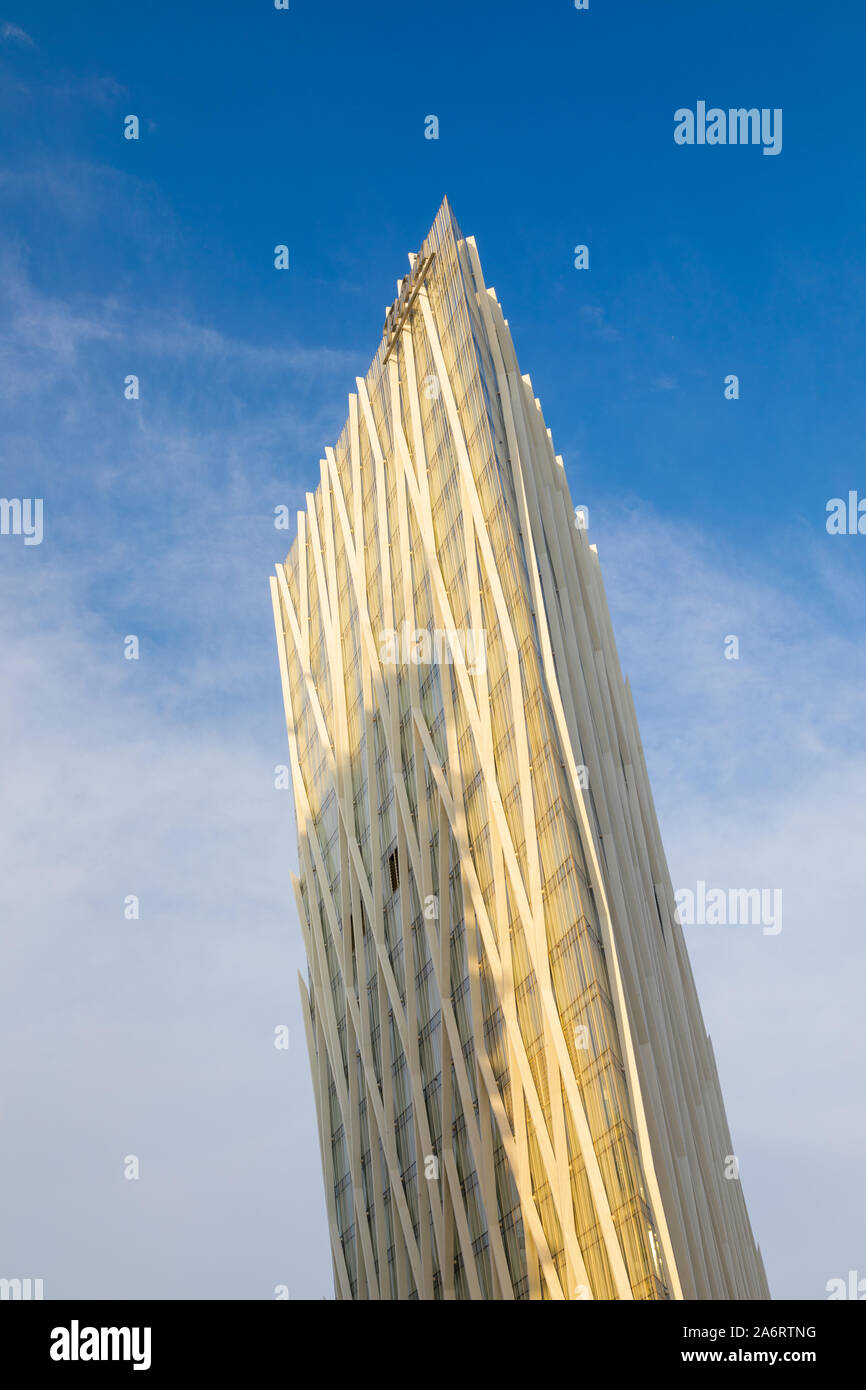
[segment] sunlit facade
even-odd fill
[[[446,201],[399,291],[370,370],[349,399],[349,418],[298,521],[297,538],[272,583],[299,844],[296,896],[309,967],[301,992],[312,1068],[337,1296],[346,1299],[640,1299],[768,1297],[765,1276],[737,1178],[721,1093],[674,905],[630,692],[620,672],[597,556],[574,512],[565,475],[493,291],[485,286],[474,240],[462,236]]]

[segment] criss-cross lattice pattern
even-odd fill
[[[766,1298],[766,1283],[738,1182],[724,1177],[731,1148],[718,1081],[678,923],[629,690],[620,673],[596,555],[575,519],[566,479],[494,294],[485,287],[474,241],[463,238],[445,202],[420,253],[430,261],[408,308],[349,401],[349,419],[298,519],[297,539],[272,582],[299,845],[296,897],[310,970],[301,990],[313,1074],[337,1293],[341,1298]]]

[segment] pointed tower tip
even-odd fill
[[[458,239],[462,237],[462,233],[454,211],[453,206],[447,194],[444,194],[437,212],[434,222],[440,218],[445,219],[450,225],[454,234]]]

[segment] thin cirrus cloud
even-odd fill
[[[277,1283],[314,1298],[330,1292],[330,1271],[311,1091],[295,977],[304,957],[289,905],[292,831],[288,794],[274,789],[273,764],[282,753],[277,673],[261,662],[261,703],[242,721],[175,713],[176,694],[158,686],[189,679],[182,652],[167,675],[144,649],[140,663],[124,663],[116,634],[82,602],[83,568],[61,566],[22,588],[17,606],[2,611],[4,667],[0,696],[8,782],[0,823],[4,884],[1,1046],[17,1063],[4,1085],[5,1138],[0,1166],[4,1191],[15,1194],[4,1229],[4,1263],[44,1279],[46,1297],[272,1297]],[[140,1158],[140,1182],[123,1181],[123,1162],[130,1153]],[[289,1051],[274,1048],[275,1028],[289,1026]],[[139,919],[124,916],[129,894],[139,898]],[[213,657],[210,681],[224,679]]]
[[[346,376],[361,365],[359,355],[348,350],[288,343],[277,347],[245,341],[165,308],[156,307],[144,311],[116,296],[82,296],[78,305],[36,290],[21,259],[7,250],[0,258],[4,285],[0,302],[3,318],[2,344],[10,369],[16,361],[24,363],[17,376],[17,389],[38,388],[52,370],[71,365],[81,366],[77,355],[89,342],[104,342],[122,346],[132,359],[138,352],[167,359],[178,358],[207,364],[220,363],[241,370],[289,371],[309,374],[343,372]],[[10,394],[9,380],[4,378],[3,397]]]
[[[582,318],[602,340],[613,342],[618,341],[622,336],[619,330],[609,320],[605,309],[598,305],[583,305],[580,311]]]
[[[35,42],[29,34],[19,26],[9,21],[0,21],[0,40],[32,48],[36,47]]]

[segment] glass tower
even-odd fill
[[[299,845],[295,892],[309,967],[301,992],[313,1078],[337,1297],[349,1299],[732,1299],[770,1296],[739,1183],[716,1070],[679,925],[628,684],[620,671],[600,570],[528,377],[520,373],[506,319],[484,280],[474,240],[463,237],[446,200],[389,309],[376,359],[349,399],[348,420],[298,518],[297,539],[271,580]]]

